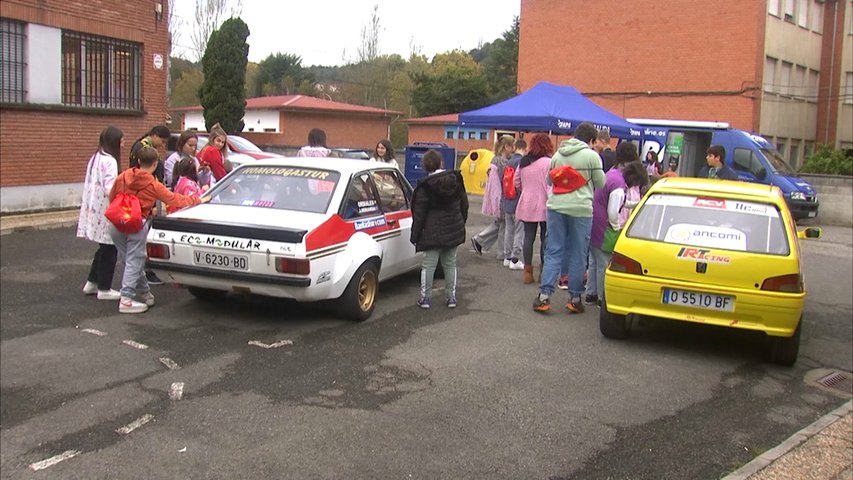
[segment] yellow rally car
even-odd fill
[[[600,331],[608,338],[627,338],[631,318],[636,315],[761,331],[771,336],[770,358],[777,363],[792,365],[798,356],[805,292],[798,238],[819,238],[820,228],[808,228],[798,233],[781,191],[777,187],[744,182],[688,178],[666,178],[655,183],[632,214],[621,233],[605,275],[605,293],[600,312]]]

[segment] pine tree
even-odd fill
[[[204,111],[205,126],[208,131],[214,124],[219,123],[228,134],[238,134],[243,131],[244,123],[242,119],[245,114],[245,80],[249,46],[246,41],[249,34],[248,26],[239,18],[230,18],[224,22],[220,28],[211,34],[201,63],[204,76],[204,80],[199,90],[199,99]]]

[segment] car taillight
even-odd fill
[[[641,275],[643,274],[642,267],[640,263],[622,254],[614,252],[612,255],[610,265],[610,269],[617,272]]]
[[[146,246],[147,251],[147,255],[149,259],[153,258],[162,259],[170,259],[170,254],[169,247],[166,245],[154,243],[148,243]]]
[[[302,275],[308,275],[310,272],[310,261],[306,259],[296,259],[280,257],[276,257],[275,262],[276,270],[281,273],[297,274]]]
[[[787,274],[789,275],[784,275],[765,279],[761,286],[761,290],[795,293],[802,293],[804,290],[802,275],[800,274]]]

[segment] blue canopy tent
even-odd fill
[[[540,82],[528,90],[514,97],[484,108],[459,114],[459,124],[473,127],[510,129],[524,131],[536,131],[569,134],[583,121],[591,122],[599,129],[609,129],[612,136],[623,138],[641,138],[641,127],[627,121],[592,102],[572,87],[557,85],[546,82]]]

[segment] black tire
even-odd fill
[[[793,336],[789,337],[770,337],[770,360],[774,363],[786,366],[793,366],[798,358],[802,325],[802,318],[800,320]]]
[[[624,339],[628,337],[629,332],[627,316],[613,314],[607,311],[606,299],[602,299],[601,305],[599,311],[599,316],[600,330],[603,336],[614,339]]]
[[[339,313],[342,317],[359,322],[366,320],[370,317],[375,307],[375,303],[378,292],[378,270],[374,262],[368,261],[360,267],[350,281],[344,293],[339,299]]]
[[[188,292],[199,300],[206,301],[215,301],[223,299],[227,295],[227,291],[198,287],[187,287]]]

